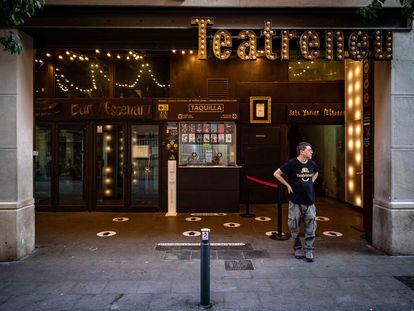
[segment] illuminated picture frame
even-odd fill
[[[250,99],[250,123],[271,123],[271,97],[269,96],[251,96]]]

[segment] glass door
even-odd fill
[[[124,205],[125,195],[124,193],[125,177],[128,173],[125,169],[127,166],[125,162],[126,157],[125,154],[126,148],[124,147],[125,137],[124,125],[119,124],[98,124],[96,128],[96,136],[97,140],[96,147],[97,164],[96,184],[97,190],[96,197],[98,205]]]
[[[75,125],[63,125],[59,126],[58,135],[58,155],[57,159],[58,163],[58,182],[59,192],[58,199],[59,205],[66,205],[77,204],[81,202],[84,204],[86,200],[85,196],[86,192],[85,177],[85,140],[86,126],[77,124]]]
[[[132,125],[130,132],[130,144],[131,180],[130,186],[131,200],[131,206],[158,207],[159,201],[159,129],[158,125]]]
[[[34,155],[34,196],[37,204],[50,204],[52,200],[52,126],[46,125],[39,125],[35,127],[35,138],[34,140],[35,144],[33,157]]]

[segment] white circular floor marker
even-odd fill
[[[116,222],[125,222],[129,220],[129,218],[125,217],[116,217],[118,218],[114,218],[113,221]]]
[[[201,232],[197,231],[186,231],[182,233],[184,236],[193,237],[200,236],[201,234]]]
[[[230,228],[240,227],[240,224],[238,223],[231,222],[223,224],[225,227],[232,227]]]
[[[322,216],[316,216],[315,218],[317,221],[324,222],[330,221],[330,218]]]
[[[97,233],[97,236],[100,237],[108,237],[116,235],[116,232],[114,231],[104,231]]]
[[[333,231],[325,231],[324,230],[323,235],[333,237],[339,237],[343,236],[343,234],[339,232]]]
[[[260,216],[259,217],[255,217],[255,220],[264,222],[272,220],[271,219],[270,217]]]
[[[265,235],[271,237],[269,236],[276,235],[278,234],[278,231],[269,231],[265,233]],[[282,236],[285,236],[285,233],[282,232]]]
[[[187,221],[191,221],[190,222],[196,221],[200,221],[203,219],[199,217],[189,217],[184,219]]]

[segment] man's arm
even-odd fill
[[[279,168],[273,174],[276,179],[287,187],[288,191],[288,193],[293,193],[293,191],[291,187],[288,182],[284,179],[282,175],[283,173]]]
[[[318,172],[317,172],[313,174],[312,178],[312,182],[316,182],[314,181],[316,180],[318,176]]]

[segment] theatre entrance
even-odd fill
[[[35,130],[34,172],[36,206],[41,210],[56,210],[60,211],[77,210],[100,210],[117,211],[121,210],[140,211],[153,211],[158,209],[159,205],[159,126],[155,124],[135,124],[131,122],[84,122],[62,123],[55,122],[51,123],[38,123]]]

